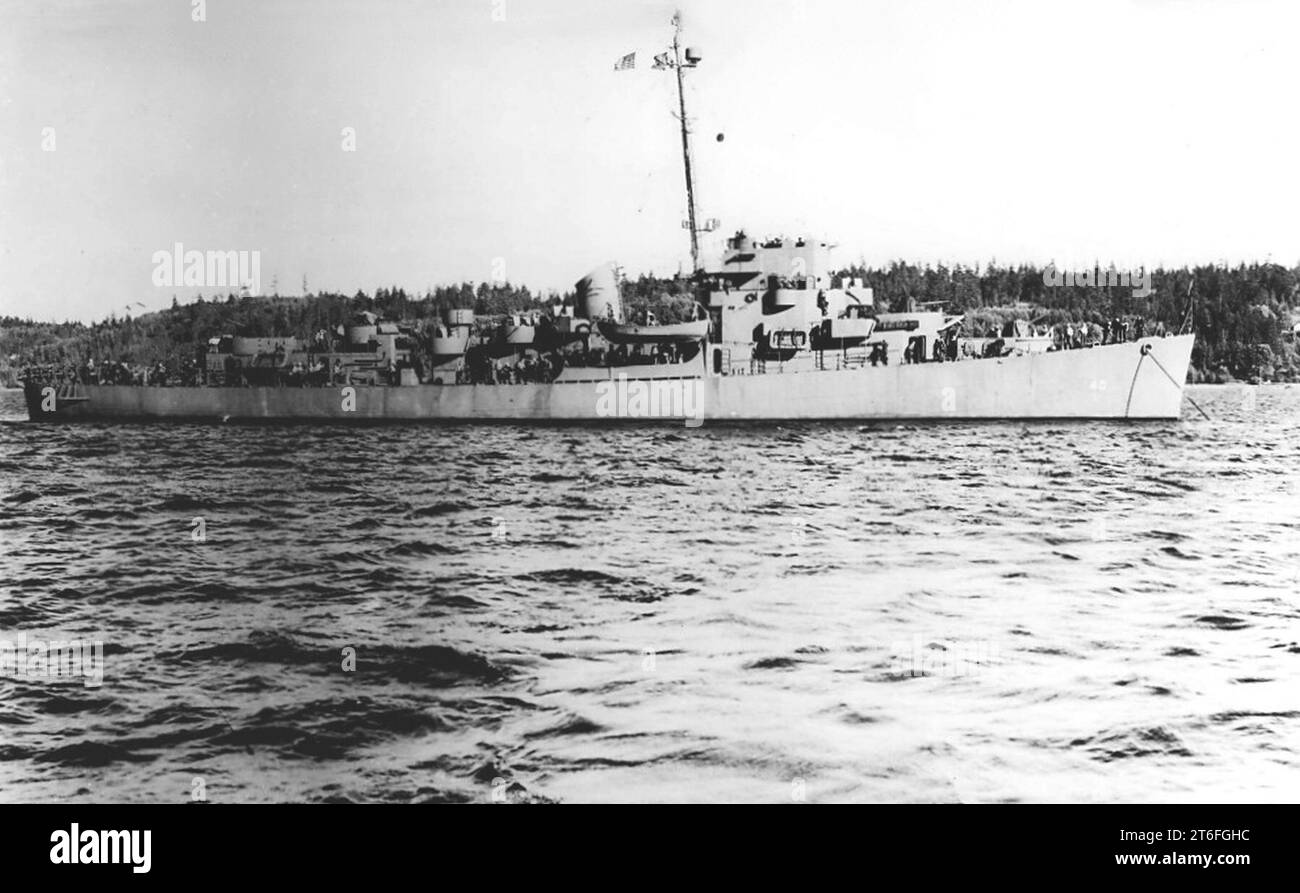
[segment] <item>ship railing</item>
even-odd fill
[[[755,359],[751,357],[744,359],[738,359],[734,358],[730,349],[724,349],[722,367],[723,375],[740,376],[751,374],[755,374]]]
[[[49,364],[34,364],[24,366],[19,370],[18,377],[26,383],[37,384],[58,383],[66,378],[70,378],[76,375],[74,371],[66,367]]]
[[[49,364],[26,366],[20,370],[17,377],[26,384],[55,387],[61,397],[63,389],[69,389],[79,383],[80,370],[72,366]]]
[[[856,369],[865,367],[868,361],[868,352],[865,346],[848,347],[844,352],[842,356],[837,358],[837,369]]]

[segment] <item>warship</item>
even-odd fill
[[[696,49],[682,46],[680,19],[675,17],[672,46],[654,64],[676,75],[692,266],[690,319],[661,323],[648,313],[635,320],[624,312],[618,267],[605,263],[578,281],[572,301],[528,314],[480,318],[469,308],[450,309],[433,329],[421,332],[362,313],[334,338],[321,331],[311,343],[295,338],[215,337],[201,349],[197,372],[178,384],[164,379],[104,380],[104,372],[68,376],[28,373],[23,382],[29,417],[36,422],[140,420],[346,422],[351,421],[598,422],[672,419],[693,426],[707,422],[820,420],[1173,419],[1180,417],[1194,334],[1065,343],[1021,320],[982,337],[963,336],[963,317],[929,306],[899,312],[877,311],[872,290],[859,279],[834,273],[828,243],[810,238],[753,239],[738,230],[714,263],[700,263],[699,235],[717,228],[714,220],[698,225],[683,79],[703,58]]]

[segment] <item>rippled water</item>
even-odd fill
[[[1214,420],[1126,423],[656,428],[89,426],[0,425],[0,633],[104,642],[103,685],[15,676],[0,679],[0,800],[185,801],[199,788],[212,801],[433,800],[688,801],[1295,800],[1300,793],[1300,653],[1297,600],[1300,577],[1300,386],[1189,388]],[[0,416],[21,418],[21,394],[0,391]]]

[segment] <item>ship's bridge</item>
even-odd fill
[[[823,280],[829,271],[829,247],[826,243],[804,238],[759,240],[750,239],[741,233],[727,240],[727,246],[716,270],[708,274],[733,289],[765,288],[769,277],[773,276],[792,287],[797,283],[799,288],[828,284]]]
[[[808,332],[811,327],[821,325],[823,321],[857,317],[873,303],[872,291],[857,281],[832,282],[829,245],[809,238],[752,239],[741,233],[727,240],[727,246],[715,269],[706,270],[704,274],[709,296],[708,305],[716,340],[737,344],[766,343],[779,333]]]

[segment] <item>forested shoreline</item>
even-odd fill
[[[1117,317],[1138,318],[1176,332],[1190,321],[1198,336],[1189,377],[1193,381],[1225,382],[1237,380],[1300,381],[1300,353],[1293,330],[1300,293],[1300,269],[1273,264],[1210,265],[1150,272],[1151,294],[1137,297],[1130,286],[1047,286],[1042,268],[1029,265],[1011,266],[918,265],[897,261],[885,267],[851,266],[841,274],[863,279],[873,290],[879,310],[902,310],[925,303],[942,303],[949,312],[966,314],[965,335],[978,334],[1011,318],[1031,319],[1042,325],[1103,321]],[[572,301],[572,294],[538,293],[511,284],[461,283],[414,294],[395,286],[350,295],[325,293],[296,297],[201,297],[155,313],[111,318],[95,323],[46,323],[11,317],[0,318],[0,382],[12,386],[23,365],[80,363],[89,358],[147,364],[193,356],[197,346],[218,335],[230,333],[258,336],[294,335],[305,338],[322,329],[333,331],[361,310],[423,327],[432,325],[447,308],[466,307],[484,316],[547,308]],[[693,304],[691,281],[647,275],[623,281],[624,306],[633,313],[649,308],[664,323],[688,318]]]

